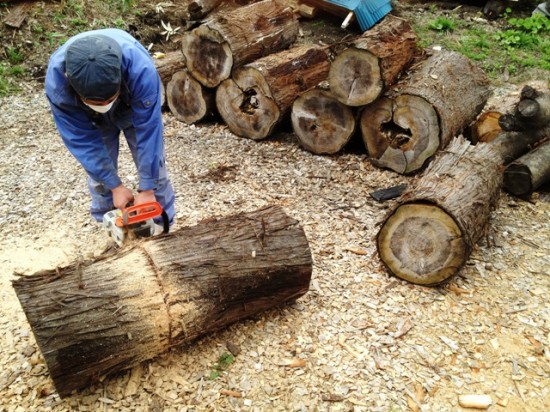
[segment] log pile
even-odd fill
[[[312,260],[308,242],[302,227],[279,207],[273,206],[255,211],[202,222],[195,226],[180,229],[172,234],[154,238],[89,262],[75,262],[66,267],[43,271],[16,279],[12,284],[33,331],[59,395],[64,397],[105,377],[163,353],[171,347],[191,342],[201,336],[258,313],[296,300],[308,291],[312,270]]]
[[[524,128],[516,107],[513,124],[518,125],[518,131],[502,131],[490,142],[473,145],[461,136],[454,138],[446,149],[438,153],[433,161],[412,186],[403,193],[383,222],[377,237],[377,246],[380,258],[391,274],[410,282],[423,285],[436,285],[448,280],[460,271],[469,257],[476,243],[484,233],[492,210],[496,207],[501,187],[524,196],[550,178],[550,122],[541,120],[545,117],[542,109],[535,114],[530,110],[530,117],[537,116],[537,127]],[[537,102],[545,102],[547,94],[527,90],[530,96],[537,95]],[[524,92],[518,106],[523,107]]]

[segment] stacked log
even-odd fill
[[[327,78],[330,66],[329,53],[326,47],[311,45],[303,45],[266,56],[235,70],[231,78],[225,80],[216,88],[216,106],[219,113],[231,131],[237,135],[255,140],[260,140],[268,137],[290,109],[292,104],[297,96],[314,87]]]
[[[417,46],[417,37],[409,23],[405,20],[388,14],[384,19],[371,29],[366,31],[335,57],[330,69],[329,76],[330,90],[336,99],[349,106],[364,106],[376,100],[383,90],[395,83],[419,52]]]
[[[182,38],[182,49],[187,68],[193,77],[206,87],[215,88],[224,80],[230,77],[232,70],[266,55],[278,51],[286,49],[294,43],[298,34],[298,20],[292,9],[282,0],[266,0],[238,8],[221,15],[216,15],[209,18],[198,27],[185,33]]]
[[[403,19],[389,15],[375,26],[350,42],[337,54],[330,66],[328,78],[328,87],[321,85],[298,96],[292,106],[291,117],[293,130],[300,145],[315,154],[336,154],[350,141],[356,130],[356,107],[365,105],[377,99],[384,89],[394,83],[408,66],[417,53],[416,36],[410,25]]]
[[[482,110],[491,92],[489,80],[486,74],[466,57],[458,53],[447,51],[440,51],[421,62],[411,70],[410,76],[394,85],[380,98],[365,107],[361,114],[359,122],[363,140],[367,149],[370,160],[375,166],[391,169],[402,174],[411,174],[419,171],[437,151],[447,146],[450,140],[469,126]]]
[[[202,120],[215,111],[214,90],[205,87],[189,74],[188,70],[181,70],[174,73],[171,79],[166,86],[166,92],[167,102],[170,109],[175,118],[188,124],[192,124]]]
[[[550,181],[550,141],[544,141],[530,152],[517,159],[508,165],[505,170],[503,188],[511,194],[526,199],[530,198],[534,191]],[[520,98],[513,111],[500,117],[499,123],[503,129],[519,132],[528,131],[535,129],[550,129],[550,93],[539,91],[529,86],[525,86],[521,91]]]
[[[308,291],[312,270],[311,253],[303,230],[297,221],[286,215],[280,207],[268,207],[256,211],[205,221],[193,227],[182,228],[172,234],[154,238],[92,261],[44,271],[15,279],[13,285],[44,357],[57,391],[62,398],[74,391],[86,387],[108,375],[129,368],[164,352],[171,347],[190,342],[205,334],[225,327],[232,323],[277,306],[294,301]]]

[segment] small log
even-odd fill
[[[130,368],[175,346],[190,342],[207,333],[221,329],[232,323],[297,299],[308,291],[312,268],[311,252],[303,230],[297,221],[286,215],[280,207],[275,206],[232,216],[204,221],[193,227],[182,228],[169,235],[149,239],[112,255],[84,263],[77,262],[65,267],[43,271],[13,280],[13,286],[29,322],[59,395],[64,397],[116,372]]]
[[[459,395],[458,397],[459,405],[463,408],[483,409],[487,409],[494,403],[490,395],[478,394],[466,394],[464,395]]]
[[[385,219],[377,236],[377,249],[382,262],[393,275],[412,283],[431,286],[445,282],[460,271],[469,257],[474,246],[483,234],[492,211],[496,206],[502,182],[503,165],[527,152],[545,133],[518,134],[503,132],[493,142],[472,145],[461,136],[455,138],[445,150],[440,152],[412,187],[408,188],[398,200],[396,205]]]
[[[549,139],[540,144],[531,151],[506,166],[503,179],[503,188],[509,193],[519,197],[527,199],[540,187],[544,184],[550,181],[550,132]]]
[[[175,73],[166,86],[166,97],[169,109],[174,116],[179,120],[189,124],[197,123],[212,113],[215,109],[214,90],[206,88],[190,75],[186,69]]]
[[[301,94],[292,104],[291,119],[293,130],[300,145],[307,150],[316,154],[334,154],[340,151],[350,140],[354,134],[356,127],[355,113],[352,108],[340,102],[328,90],[318,87]]]
[[[331,65],[329,76],[331,91],[339,101],[349,106],[361,106],[369,104],[378,98],[383,89],[395,83],[401,74],[412,61],[414,56],[418,54],[417,37],[410,24],[405,20],[388,14],[382,21],[353,41],[350,46],[338,54]]]
[[[371,161],[375,166],[390,169],[402,174],[410,174],[419,171],[438,150],[447,146],[448,142],[470,125],[482,110],[491,92],[489,79],[485,73],[467,58],[459,53],[448,51],[441,51],[425,60],[413,69],[410,76],[394,85],[385,95],[363,109],[360,118],[360,127],[363,139]]]
[[[475,144],[482,142],[488,143],[496,138],[500,134],[502,130],[499,123],[499,120],[502,115],[499,111],[486,111],[481,114],[471,127],[470,134],[470,140]]]
[[[188,15],[190,20],[198,20],[205,17],[212,11],[218,7],[222,2],[222,0],[186,0],[183,5],[187,10]]]
[[[508,131],[520,131],[545,128],[550,124],[550,93],[541,92],[529,86],[525,86],[521,91],[520,100],[515,106],[514,112],[501,116],[499,123],[502,129]]]
[[[185,69],[185,63],[183,55],[181,50],[178,50],[165,53],[158,53],[153,56],[153,61],[161,80],[164,86],[169,82],[174,74],[175,73],[184,69]]]
[[[294,43],[298,35],[298,20],[292,9],[282,0],[265,0],[232,10],[222,15],[217,15],[207,19],[204,23],[192,30],[184,33],[182,40],[182,49],[186,64],[192,76],[205,86],[212,88],[216,87],[231,75],[232,70],[261,57],[287,48]]]
[[[224,81],[219,85],[216,91],[216,105],[219,113],[231,131],[237,135],[255,140],[264,139],[272,133],[275,127],[290,110],[292,104],[296,97],[327,79],[330,63],[328,49],[324,47],[312,45],[303,45],[266,56],[235,70],[231,78]]]

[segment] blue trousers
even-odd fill
[[[102,183],[96,181],[88,175],[88,188],[92,198],[90,211],[93,217],[96,221],[101,222],[105,213],[114,209],[112,194]],[[163,154],[160,167],[158,185],[155,194],[157,200],[167,214],[170,224],[174,223],[175,211],[175,196],[172,185],[169,179],[165,163],[165,154]],[[118,168],[119,147],[120,143],[119,139],[120,133],[119,129],[114,127],[110,131],[102,130],[103,139],[115,167]],[[133,161],[137,166],[137,144],[135,130],[133,125],[123,130],[125,137],[132,155]],[[159,219],[157,223],[162,223],[162,218]]]

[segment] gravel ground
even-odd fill
[[[530,203],[503,194],[498,208],[493,214],[487,234],[460,274],[444,287],[427,288],[409,284],[385,273],[375,251],[374,235],[392,202],[378,203],[368,195],[372,191],[408,181],[406,177],[372,167],[362,149],[348,150],[336,156],[315,156],[298,147],[291,133],[282,131],[260,143],[234,136],[219,122],[190,126],[177,121],[169,112],[164,115],[169,170],[177,193],[177,227],[196,225],[201,219],[250,211],[272,204],[280,205],[303,225],[311,247],[314,267],[310,291],[293,305],[271,310],[164,354],[63,400],[58,396],[11,283],[15,273],[27,274],[99,255],[111,241],[88,214],[89,202],[83,170],[64,148],[53,124],[41,86],[30,84],[21,96],[0,99],[0,230],[1,287],[0,292],[0,411],[11,411],[337,411],[458,411],[460,394],[489,394],[493,402],[492,411],[550,411],[550,339],[549,268],[550,203],[547,195],[536,196]],[[215,379],[209,379],[219,357],[230,351],[237,353],[233,363]],[[127,149],[122,154],[121,176],[129,184],[137,183]]]

